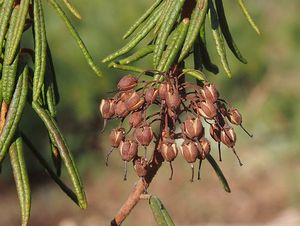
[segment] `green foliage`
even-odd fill
[[[87,208],[87,203],[81,179],[69,148],[61,131],[56,120],[57,113],[56,108],[59,101],[59,95],[53,61],[46,34],[46,26],[43,8],[44,1],[38,0],[29,0],[15,1],[5,0],[0,7],[1,14],[0,21],[0,57],[1,89],[0,140],[0,164],[1,166],[9,149],[10,160],[15,180],[21,210],[22,220],[22,225],[27,226],[29,221],[31,196],[29,183],[23,150],[23,141],[27,144],[29,148],[34,149],[33,153],[54,180],[70,198],[78,204],[83,209]],[[24,111],[26,106],[26,101],[38,115],[40,119],[45,125],[48,132],[54,165],[56,169],[56,175],[48,165],[46,160],[37,151],[25,133],[20,121],[22,120]],[[55,0],[48,1],[56,12],[60,16],[75,40],[88,64],[99,77],[103,74],[96,65],[79,35],[63,10]],[[59,179],[62,163],[64,163],[74,188],[74,192],[70,189]],[[80,16],[75,8],[69,1],[65,0],[64,2],[68,9],[78,18]],[[29,28],[32,33],[33,38],[29,39],[31,43],[34,43],[34,47],[23,42]],[[31,120],[35,117],[31,114]]]

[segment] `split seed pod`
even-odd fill
[[[112,130],[109,137],[111,146],[115,148],[118,148],[122,140],[124,140],[125,136],[125,132],[124,128],[114,128],[116,129],[112,129]]]
[[[118,101],[115,107],[115,113],[117,117],[122,118],[126,117],[127,116],[129,112],[127,106],[126,108],[126,104],[122,101]]]
[[[143,120],[143,113],[142,111],[139,111],[131,113],[128,120],[130,125],[134,128],[138,127],[141,123]]]
[[[237,125],[241,125],[242,121],[242,116],[238,110],[234,108],[232,110],[231,108],[228,112],[228,120],[233,124]]]
[[[102,99],[99,109],[100,109],[100,112],[104,120],[105,119],[109,119],[114,116],[115,112],[114,109],[115,111],[115,101],[112,99]]]
[[[144,103],[144,98],[140,96],[137,92],[133,92],[128,98],[125,103],[127,108],[129,111],[133,111],[139,109]]]
[[[138,157],[136,158],[135,158],[133,162],[134,168],[136,172],[139,177],[143,177],[147,175],[148,167],[148,161],[143,157]]]
[[[201,120],[200,118],[194,118],[192,119],[188,119],[183,122],[182,127],[182,131],[184,134],[186,136],[191,139],[202,137],[204,133],[204,130],[202,125]]]
[[[193,142],[189,141],[185,141],[181,146],[181,151],[184,158],[188,163],[194,163],[196,160],[198,156],[198,149],[197,145]]]
[[[198,150],[199,150],[199,157],[203,160],[205,159],[208,154],[209,154],[211,149],[210,142],[207,140],[209,139],[203,138],[200,141],[200,146]]]
[[[177,148],[175,143],[171,144],[165,143],[163,142],[160,148],[160,152],[163,157],[165,161],[170,162],[174,161],[175,157],[176,159],[177,153],[178,153]]]
[[[153,138],[153,132],[151,127],[149,126],[144,126],[137,128],[135,131],[135,136],[137,140],[140,144],[144,146],[148,146],[151,142]]]
[[[181,103],[181,98],[177,90],[176,90],[173,92],[170,91],[166,93],[166,103],[168,107],[169,108],[173,110],[174,110],[178,109]]]
[[[221,128],[216,124],[211,124],[210,127],[210,134],[213,139],[217,142],[221,142]]]
[[[151,87],[147,89],[145,93],[145,100],[148,104],[152,104],[156,99],[158,95],[158,90],[152,87]]]
[[[123,77],[122,77],[120,81],[118,82],[117,87],[119,91],[126,91],[134,88],[138,83],[138,79],[131,75],[127,75]]]
[[[219,93],[216,88],[214,84],[206,83],[205,83],[203,87],[200,91],[201,94],[204,99],[205,100],[209,102],[215,103],[218,99],[219,97]]]
[[[212,102],[205,101],[201,101],[198,106],[197,111],[200,115],[207,119],[212,119],[216,116],[217,112],[216,108]]]
[[[126,141],[121,141],[119,148],[121,157],[122,157],[122,160],[128,162],[134,159],[134,158],[137,154],[138,150],[138,143],[136,141],[132,140],[124,140]]]
[[[228,126],[226,127],[224,127],[221,132],[221,142],[227,146],[227,147],[232,148],[233,148],[236,142],[236,135],[233,128]]]
[[[163,100],[167,99],[166,98],[167,93],[169,90],[169,84],[165,82],[164,82],[160,84],[158,92],[159,92],[159,97]]]

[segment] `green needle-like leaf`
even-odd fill
[[[56,1],[57,0],[49,0],[50,3],[62,19],[66,25],[73,38],[74,38],[76,42],[83,54],[87,62],[92,69],[96,74],[96,75],[101,76],[103,75],[102,71],[99,68],[95,63],[92,58],[87,49],[84,43],[66,15],[62,9]]]
[[[74,186],[76,195],[78,199],[79,205],[83,210],[87,207],[87,203],[85,194],[84,190],[79,173],[75,164],[72,156],[61,132],[60,131],[54,118],[51,117],[49,112],[41,107],[38,103],[34,102],[32,102],[32,106],[33,108],[40,118],[43,121],[49,132],[58,149],[66,167],[69,175],[71,179],[73,186]]]
[[[220,168],[214,159],[211,155],[209,155],[206,157],[208,161],[211,165],[215,171],[218,177],[223,185],[225,191],[229,193],[231,192],[231,190],[225,177],[222,172]]]
[[[16,185],[19,200],[20,204],[22,220],[22,226],[24,226],[28,225],[29,217],[30,217],[31,201],[31,194],[28,177],[27,171],[24,158],[23,149],[22,139],[19,135],[11,145],[9,150],[10,160]]]

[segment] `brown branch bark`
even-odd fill
[[[149,186],[152,180],[156,174],[161,165],[164,160],[160,153],[158,152],[157,145],[156,146],[155,151],[152,159],[149,165],[149,168],[146,176],[145,177],[138,180],[128,198],[122,206],[118,212],[115,217],[111,222],[110,226],[119,226],[126,218],[130,213],[132,209],[133,209],[140,199],[140,197]]]

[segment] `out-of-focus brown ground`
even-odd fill
[[[177,158],[175,162],[175,175],[172,181],[168,181],[168,164],[164,165],[150,187],[149,193],[159,196],[169,211],[177,225],[284,225],[291,226],[300,224],[300,213],[297,202],[294,197],[300,194],[299,177],[299,163],[291,161],[287,164],[275,161],[267,157],[260,148],[253,145],[251,148],[239,148],[239,152],[245,163],[243,167],[239,167],[237,161],[228,150],[224,150],[224,162],[220,164],[231,186],[232,194],[225,193],[215,174],[207,162],[203,165],[201,181],[189,182],[190,170],[181,157]],[[122,182],[122,163],[118,158],[118,153],[113,154],[109,168],[101,167],[102,173],[97,177],[90,175],[85,175],[86,192],[88,196],[89,206],[87,210],[82,211],[78,208],[51,182],[40,186],[33,184],[31,226],[90,226],[107,225],[126,198],[137,178],[130,167],[128,181]],[[14,183],[10,187],[2,188],[0,207],[0,226],[13,226],[20,225],[18,203],[15,192]],[[155,225],[150,209],[146,201],[142,200],[136,207],[123,225]],[[292,178],[286,178],[289,173]]]

